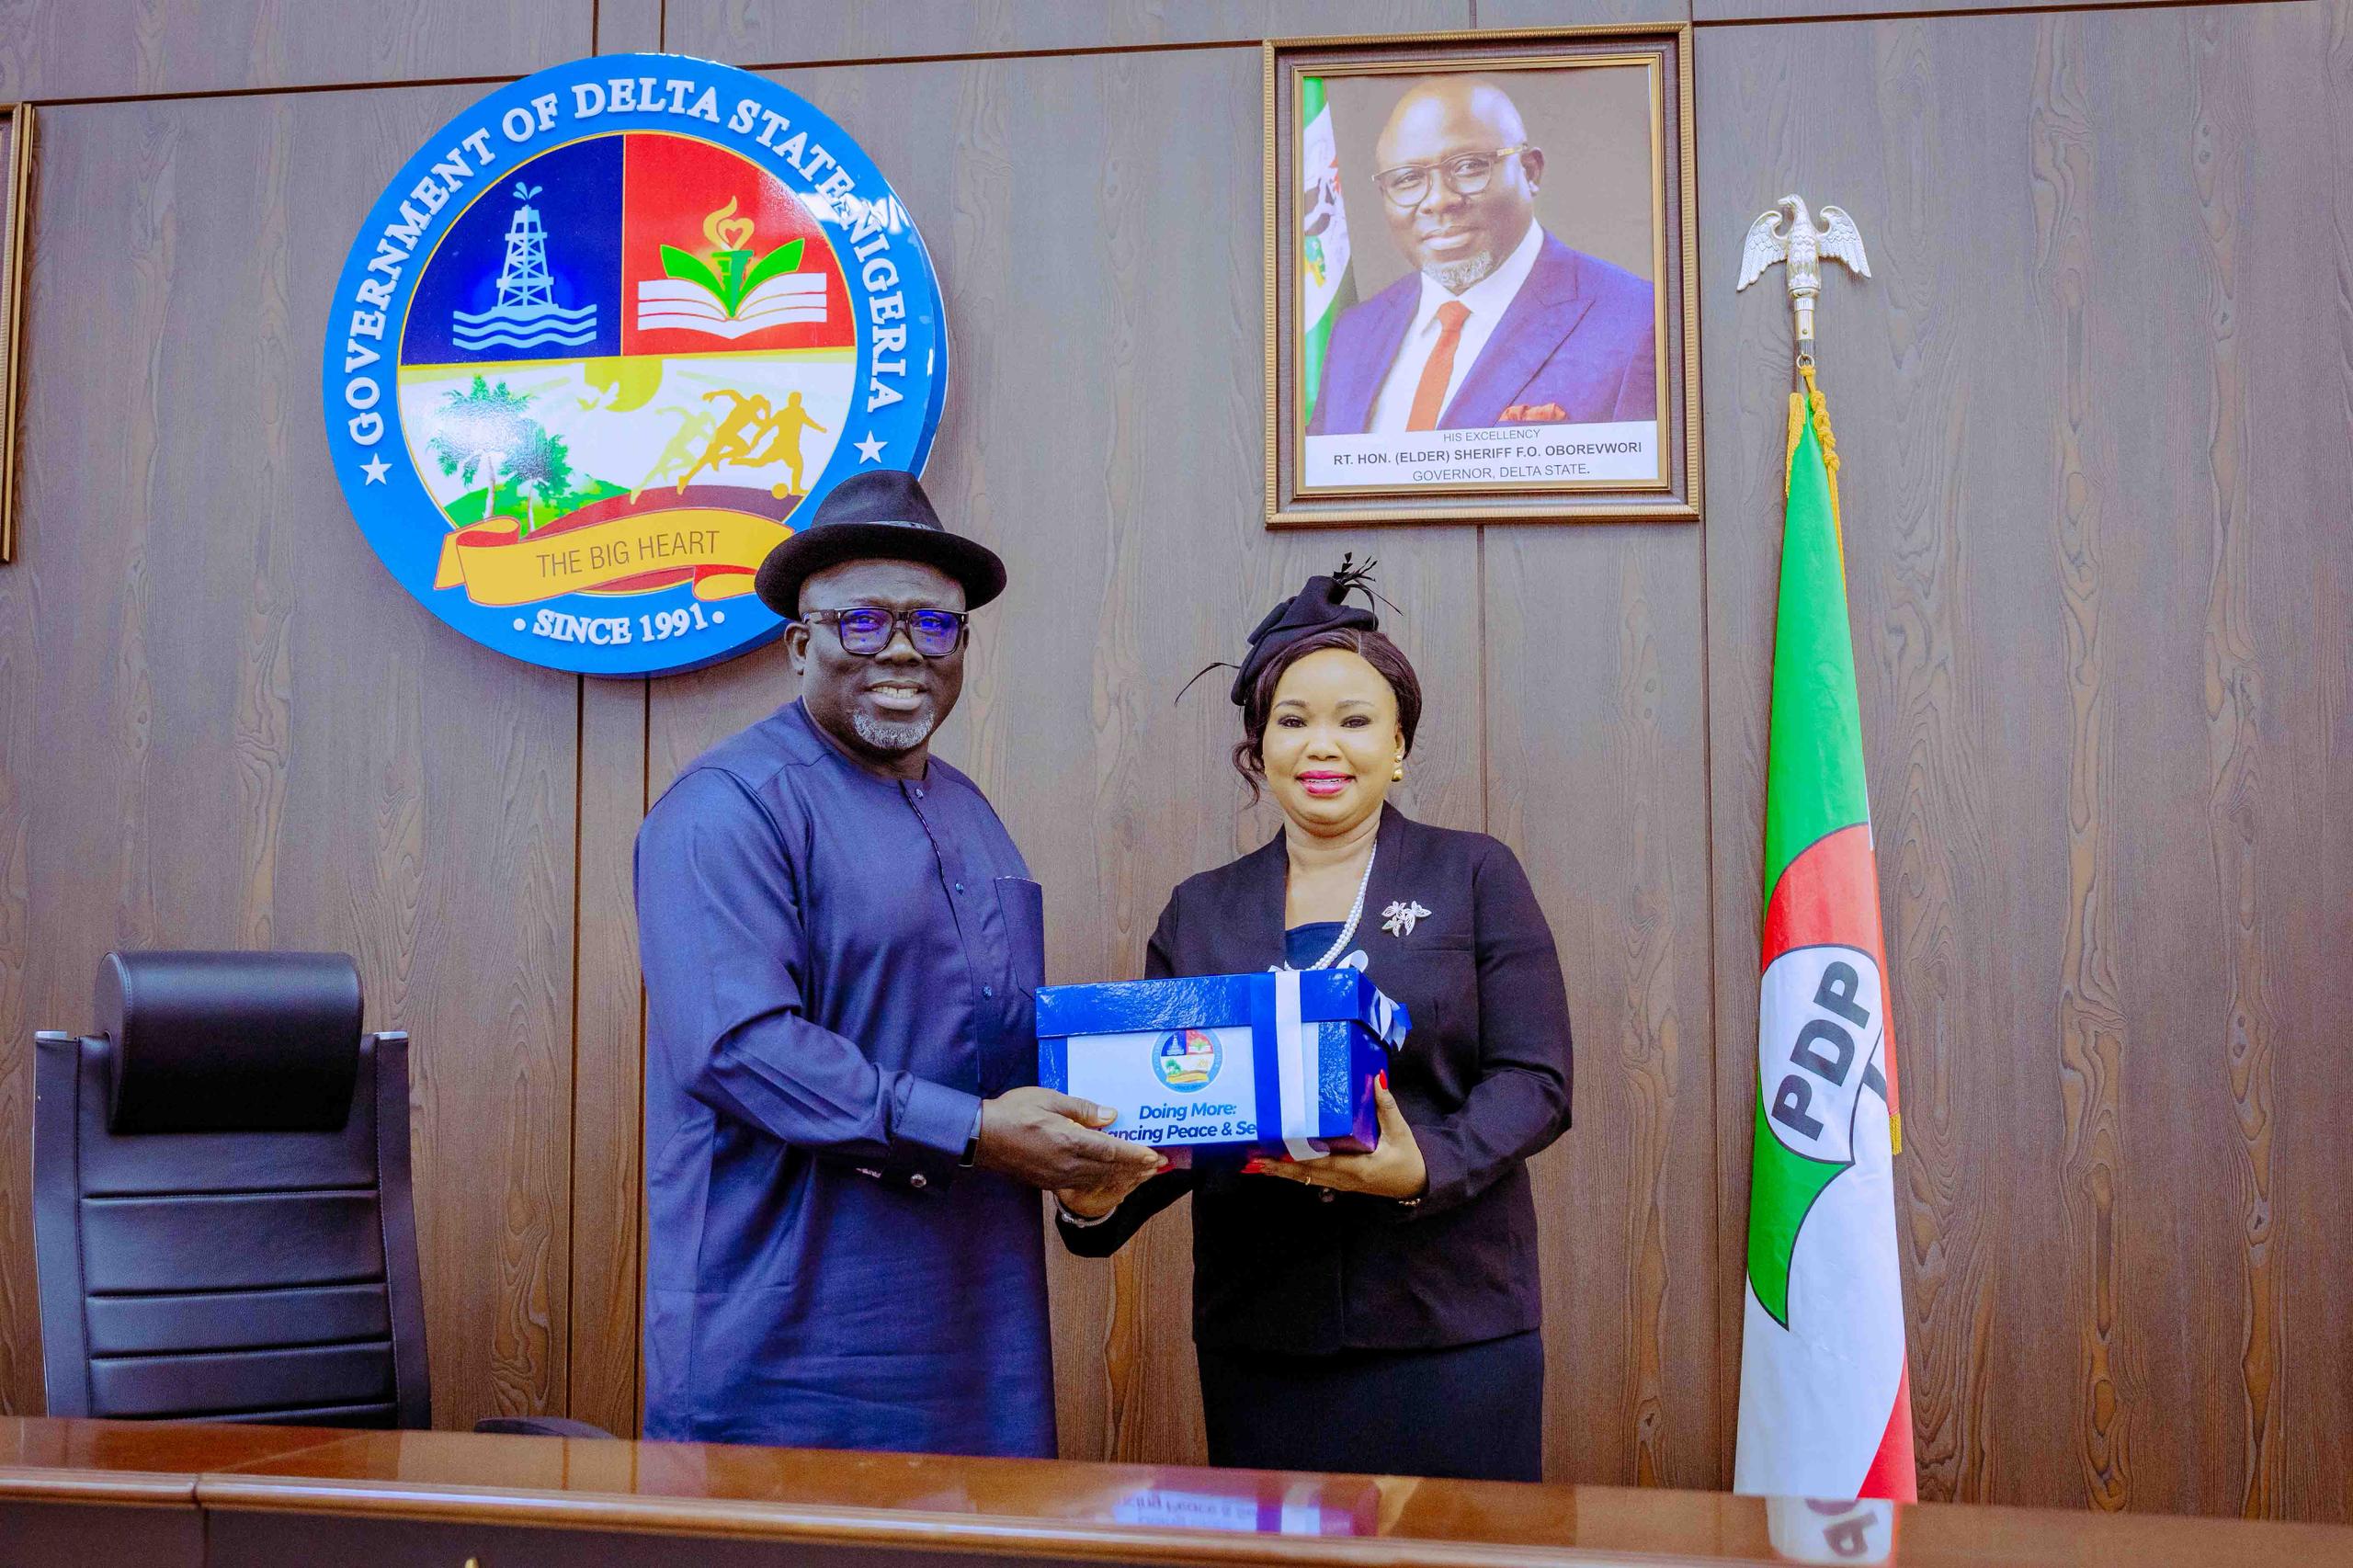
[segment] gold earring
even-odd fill
[[[1402,782],[1404,777],[1404,759],[1401,754],[1392,770],[1392,782]]]

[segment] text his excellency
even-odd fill
[[[1479,77],[1427,77],[1408,88],[1375,144],[1381,204],[1392,238],[1415,271],[1337,318],[1309,435],[1381,435],[1534,424],[1588,425],[1656,419],[1655,308],[1652,283],[1563,244],[1535,221],[1534,198],[1546,170],[1544,152],[1529,143],[1519,109],[1501,88]]]

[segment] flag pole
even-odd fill
[[[1847,590],[1836,447],[1818,375],[1814,314],[1824,259],[1870,276],[1859,231],[1843,210],[1824,206],[1820,223],[1792,194],[1753,222],[1745,239],[1739,287],[1745,290],[1774,264],[1785,265],[1793,325],[1781,540],[1768,722],[1757,1036],[1735,1491],[1772,1495],[1912,1501],[1917,1494],[1893,1160],[1902,1145],[1891,1008]]]

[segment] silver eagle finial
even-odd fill
[[[1817,228],[1802,199],[1791,193],[1753,221],[1745,238],[1737,291],[1745,290],[1776,262],[1786,262],[1787,283],[1796,318],[1797,352],[1801,365],[1813,362],[1813,303],[1820,291],[1822,259],[1840,261],[1860,277],[1871,276],[1860,234],[1852,218],[1841,208],[1826,205],[1821,209],[1822,226]],[[1786,234],[1781,228],[1785,210],[1791,222]]]

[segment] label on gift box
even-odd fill
[[[1378,1144],[1371,1084],[1387,1064],[1387,1051],[1402,1046],[1411,1021],[1358,971],[1281,971],[1040,989],[1038,997],[1040,1083],[1115,1108],[1111,1135],[1150,1146],[1180,1149],[1253,1146],[1308,1160],[1336,1149],[1361,1153]]]
[[[1120,1119],[1107,1131],[1111,1137],[1154,1145],[1232,1142],[1254,1138],[1257,1119],[1252,1032],[1247,1026],[1133,1032],[1090,1037],[1089,1048],[1072,1056],[1067,1064],[1068,1093],[1120,1109]]]

